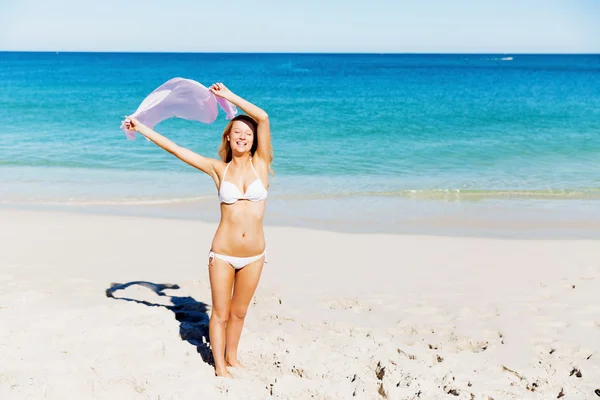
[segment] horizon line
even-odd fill
[[[315,54],[332,55],[330,54],[349,55],[600,55],[600,52],[425,52],[399,52],[355,51],[158,51],[136,50],[6,50],[0,49],[0,53],[64,53],[101,54],[273,54],[288,54],[292,55],[301,54],[311,55]]]

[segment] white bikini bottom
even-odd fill
[[[214,258],[218,258],[230,264],[234,269],[240,269],[258,260],[264,256],[266,262],[266,248],[260,255],[248,257],[237,257],[219,254],[212,251],[209,252],[209,260]]]

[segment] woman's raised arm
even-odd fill
[[[215,83],[208,89],[214,94],[227,100],[236,106],[240,108],[257,122],[257,139],[258,143],[256,152],[260,158],[268,164],[270,164],[272,160],[272,150],[271,143],[270,124],[268,114],[262,109],[237,95],[232,92],[222,83]]]
[[[128,130],[135,130],[166,151],[170,153],[190,165],[210,175],[216,182],[218,181],[217,168],[221,161],[203,156],[178,145],[172,141],[139,122],[136,118],[130,117],[126,117],[125,126]]]

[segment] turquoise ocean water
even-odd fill
[[[133,112],[148,93],[171,77],[187,77],[207,85],[220,80],[235,92],[269,111],[275,156],[266,222],[326,228],[345,231],[501,234],[595,233],[600,227],[600,55],[519,55],[247,54],[0,53],[0,205],[7,207],[30,207],[218,220],[216,189],[210,179],[143,139],[128,141],[119,126],[124,115]],[[155,129],[180,144],[207,156],[216,157],[220,136],[226,123],[223,112],[213,125],[174,119],[159,124]]]

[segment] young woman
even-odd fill
[[[224,98],[244,111],[247,115],[239,115],[231,120],[224,131],[218,153],[221,160],[208,158],[181,147],[141,123],[134,118],[128,117],[126,124],[127,130],[135,130],[162,148],[185,162],[209,175],[215,182],[220,203],[221,217],[209,254],[208,265],[212,299],[212,309],[209,328],[210,341],[214,359],[216,376],[231,377],[226,367],[241,367],[237,357],[238,344],[249,303],[255,292],[263,267],[266,246],[263,230],[263,219],[268,186],[268,175],[273,157],[271,144],[269,118],[266,112],[231,92],[221,83],[217,83],[208,88],[214,95]]]

